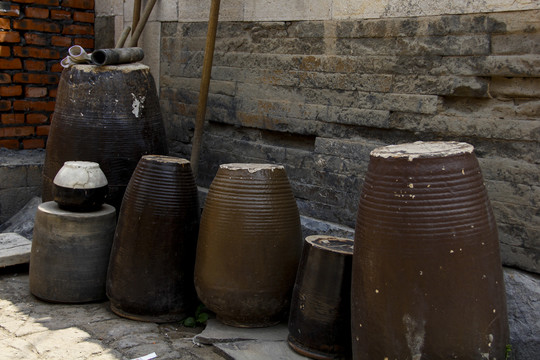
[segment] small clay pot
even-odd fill
[[[99,209],[105,201],[108,193],[108,183],[104,173],[101,170],[98,163],[81,161],[67,161],[56,175],[53,182],[53,187],[54,201],[63,209],[71,211],[93,211]]]
[[[107,277],[107,293],[112,311],[121,316],[142,321],[163,322],[180,321],[193,312],[196,305],[196,295],[193,280],[193,274],[199,222],[198,192],[188,160],[167,156],[147,155],[142,157],[127,187],[120,211],[112,249]]]
[[[473,146],[465,143],[451,142],[418,142],[410,144],[395,145],[373,149],[361,194],[355,236],[352,283],[352,331],[354,359],[504,359],[509,337],[505,293],[496,223]]]
[[[301,259],[292,296],[288,326],[289,332],[288,343],[299,354],[316,359],[336,359],[349,358],[351,354],[350,312],[351,274],[353,247],[353,240],[330,236],[314,235],[305,238]]]
[[[283,319],[290,305],[290,296],[294,282],[302,247],[301,227],[298,210],[284,167],[279,165],[263,164],[223,164],[219,169],[210,187],[202,215],[195,269],[195,284],[200,299],[224,324],[240,327],[262,327],[274,325]]]

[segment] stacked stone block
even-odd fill
[[[467,141],[475,146],[497,219],[505,264],[540,273],[540,218],[538,212],[540,200],[540,119],[540,10],[510,12],[353,20],[289,21],[223,21],[219,25],[199,177],[201,186],[209,186],[219,164],[227,162],[269,162],[285,164],[302,215],[354,228],[359,194],[371,150],[377,146],[413,141],[446,140]],[[196,110],[206,31],[205,22],[163,22],[161,30],[161,102],[172,152],[178,156],[189,157]]]

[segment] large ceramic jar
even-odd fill
[[[353,240],[331,236],[321,235],[312,235],[305,239],[301,258],[293,292],[288,327],[289,331],[288,340],[289,345],[298,353],[314,359],[336,359],[349,358],[351,353],[350,313],[351,275],[353,247]]]
[[[356,227],[352,282],[352,330],[354,359],[504,359],[509,336],[503,277],[496,224],[484,184],[480,168],[471,145],[457,142],[418,142],[384,147],[373,150],[362,190]]]
[[[261,164],[223,164],[219,169],[210,187],[202,215],[197,251],[195,274],[195,285],[200,299],[208,308],[216,313],[219,320],[228,325],[243,327],[263,327],[275,324],[282,320],[288,306],[302,247],[302,237],[298,210],[284,167],[279,165]]]
[[[188,160],[167,156],[147,155],[142,157],[127,187],[120,211],[112,248],[107,278],[107,291],[112,311],[121,316],[142,321],[165,322],[182,320],[193,311],[196,304],[196,295],[193,280],[193,274],[199,219],[198,192]]]
[[[168,154],[164,126],[154,81],[148,66],[136,63],[113,66],[75,65],[63,71],[60,79],[53,118],[47,143],[43,174],[43,201],[53,200],[53,179],[66,161],[89,161],[98,163],[108,180],[109,193],[107,202],[118,210],[121,204],[123,194],[133,172],[142,155],[149,154]]]

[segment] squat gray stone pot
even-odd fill
[[[116,223],[116,212],[113,206],[105,204],[99,210],[91,212],[73,212],[61,209],[55,201],[43,203],[39,206],[36,214],[30,260],[29,276],[30,288],[31,293],[40,299],[52,302],[71,303],[81,303],[101,300],[105,299],[105,284],[109,259]]]

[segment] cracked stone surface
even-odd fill
[[[219,360],[224,359],[216,347],[193,343],[193,337],[202,331],[202,328],[186,328],[179,323],[159,324],[134,321],[118,317],[109,310],[107,302],[83,304],[56,304],[44,302],[37,299],[30,293],[28,283],[28,268],[23,266],[0,269],[0,359],[23,359],[56,360],[60,359],[127,360],[147,355],[155,352],[159,359]]]

